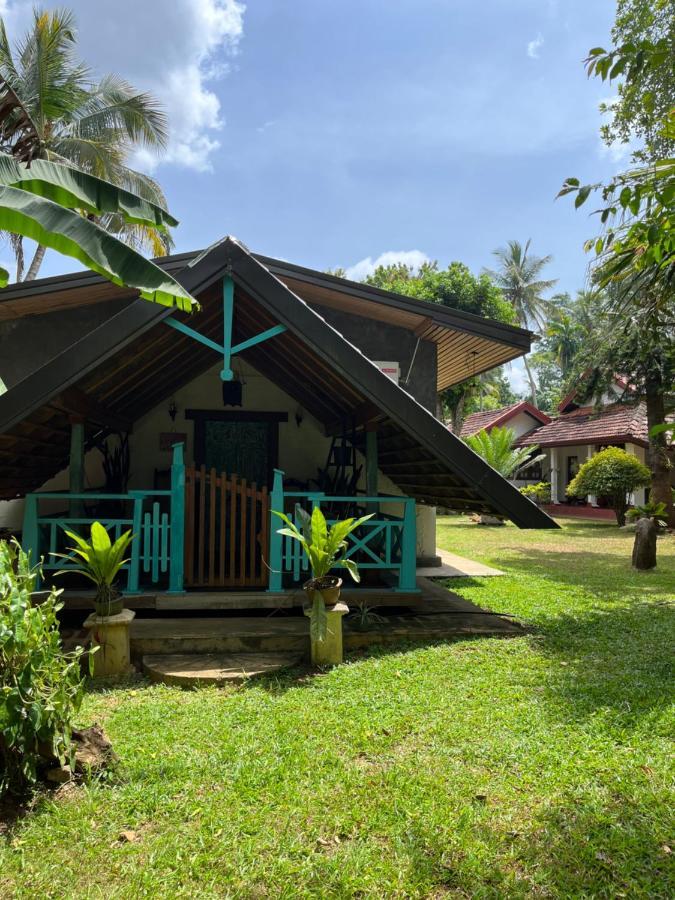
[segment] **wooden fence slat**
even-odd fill
[[[195,480],[195,470],[193,466],[186,467],[185,478],[186,493],[185,514],[186,519],[185,526],[185,582],[186,586],[190,586],[194,584],[194,543],[195,539],[194,522],[195,515],[194,506]]]
[[[204,579],[205,567],[205,557],[206,517],[205,513],[206,481],[206,472],[205,465],[201,464],[199,472],[199,493],[198,516],[197,528],[198,530],[198,582],[201,586],[205,583]]]
[[[241,506],[239,528],[239,583],[243,586],[247,586],[246,569],[246,554],[247,532],[247,484],[246,479],[242,478],[240,485]]]
[[[216,539],[216,511],[217,489],[217,477],[215,468],[212,467],[209,476],[210,483],[209,502],[209,532],[208,577],[209,585],[214,586],[216,583],[216,557],[215,553]]]
[[[252,481],[250,489],[249,532],[248,561],[248,578],[249,584],[254,585],[256,582],[256,544],[257,522],[257,483]]]
[[[219,584],[224,586],[225,580],[226,537],[226,520],[227,498],[227,484],[226,473],[222,471],[219,479],[220,487],[220,498],[219,523],[220,527],[219,554]]]
[[[269,552],[269,537],[270,517],[268,491],[267,486],[263,484],[261,492],[261,527],[259,541],[259,545],[260,561],[258,570],[260,582],[266,585],[266,567],[265,563],[268,562]]]
[[[236,572],[235,568],[236,564],[236,545],[238,500],[237,495],[237,475],[233,473],[231,477],[230,494],[230,515],[229,520],[230,524],[229,533],[229,570],[225,582],[228,585],[237,585]]]

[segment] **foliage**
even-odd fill
[[[545,280],[541,278],[542,271],[551,262],[552,256],[538,257],[530,253],[530,239],[523,246],[517,240],[509,240],[506,247],[495,250],[494,254],[499,264],[499,269],[487,272],[503,293],[514,309],[518,323],[522,328],[535,328],[544,329],[550,312],[550,303],[542,295],[555,286],[556,280]],[[537,406],[537,397],[536,384],[526,355],[523,360],[530,384],[532,401]]]
[[[0,896],[20,900],[106,896],[118,900],[261,895],[306,898],[534,898],[651,898],[663,900],[675,894],[672,848],[672,648],[675,637],[672,598],[675,575],[675,542],[662,540],[658,570],[641,574],[630,569],[631,536],[607,523],[564,519],[560,530],[483,529],[479,539],[466,517],[439,518],[438,546],[503,570],[501,578],[451,578],[444,584],[464,601],[511,614],[534,627],[505,641],[475,634],[427,646],[401,644],[351,653],[346,664],[314,678],[301,669],[286,670],[239,687],[185,689],[133,679],[87,693],[81,715],[101,723],[122,760],[122,777],[114,787],[96,782],[20,819],[0,842]],[[120,832],[133,830],[136,840],[121,845]]]
[[[272,512],[286,523],[286,527],[278,530],[279,534],[289,537],[299,542],[307,556],[312,574],[312,578],[308,585],[313,591],[312,606],[312,614],[310,620],[311,635],[314,640],[323,641],[326,635],[326,614],[325,605],[321,592],[322,582],[333,568],[345,568],[355,582],[361,581],[357,565],[354,560],[346,556],[348,549],[347,537],[375,514],[371,514],[357,518],[352,517],[337,522],[328,527],[324,514],[317,505],[313,510],[311,516],[299,506],[296,508],[302,522],[302,529],[298,529],[294,522],[282,512],[274,510]]]
[[[588,73],[609,81],[624,76],[623,97],[642,97],[641,114],[644,118],[638,129],[648,140],[647,154],[648,163],[615,176],[606,184],[581,184],[578,178],[570,177],[564,183],[558,195],[575,194],[575,207],[581,207],[590,195],[600,191],[603,203],[598,212],[604,233],[586,242],[586,249],[594,248],[596,254],[595,281],[601,285],[623,282],[627,279],[639,279],[643,302],[648,301],[660,310],[672,301],[672,285],[675,274],[675,159],[671,158],[675,140],[675,110],[672,87],[675,82],[675,58],[671,38],[656,37],[655,41],[645,37],[636,43],[629,41],[609,51],[599,47],[592,49],[586,61]],[[652,90],[652,83],[665,81],[670,84],[670,89],[662,94]],[[621,106],[618,121],[620,127],[636,124],[631,120],[632,113],[622,120]]]
[[[91,69],[78,59],[76,23],[72,12],[65,10],[46,11],[35,8],[31,27],[13,51],[3,24],[0,20],[0,76],[10,84],[34,122],[40,157],[65,163],[139,195],[160,207],[166,206],[166,199],[157,181],[127,166],[128,156],[140,147],[154,152],[165,148],[168,132],[167,117],[153,95],[139,91],[115,74],[96,79]],[[152,256],[164,256],[173,243],[168,231],[146,223],[127,221],[114,210],[106,210],[97,217],[97,223],[138,250],[149,251]],[[40,247],[25,277],[28,281],[36,276],[44,254]],[[23,255],[23,246],[18,244],[17,260]],[[17,280],[22,280],[21,265],[17,266]]]
[[[648,484],[650,479],[650,470],[634,456],[619,448],[609,447],[596,454],[581,465],[578,472],[567,488],[567,495],[574,497],[583,497],[587,495],[610,496],[617,519],[617,523],[621,526],[625,524],[629,493]]]
[[[402,263],[378,267],[373,274],[366,278],[364,282],[373,286],[483,317],[488,317],[507,324],[516,324],[514,309],[486,272],[476,276],[461,262],[451,262],[446,269],[440,269],[437,261],[422,265],[417,271],[414,267]],[[490,394],[491,372],[483,375],[471,377],[461,383],[443,391],[440,398],[443,409],[450,415],[454,432],[459,433],[465,415],[480,408],[480,400]],[[508,405],[510,400],[495,405]]]
[[[349,615],[349,620],[356,629],[362,631],[366,631],[376,625],[386,623],[386,617],[375,612],[375,607],[370,604],[368,600],[360,598],[356,600],[355,607]]]
[[[610,146],[618,142],[626,144],[632,140],[643,141],[644,147],[636,151],[635,157],[643,161],[670,155],[671,148],[659,133],[658,124],[675,104],[675,65],[667,65],[668,59],[675,51],[675,18],[671,0],[618,0],[615,23],[611,33],[612,45],[623,50],[590,55],[588,62],[589,73],[599,75],[603,80],[624,75],[625,79],[617,85],[617,97],[601,106],[601,110],[609,115],[610,119],[601,129],[603,140]],[[663,64],[646,65],[652,46],[659,47]],[[635,48],[635,55],[627,58],[626,51]]]
[[[527,485],[520,488],[520,492],[527,497],[528,497],[538,504],[549,504],[551,501],[551,483],[542,481],[535,484]]]
[[[17,542],[0,541],[0,796],[7,791],[19,792],[36,781],[41,757],[56,757],[63,763],[70,761],[72,727],[83,698],[83,681],[80,671],[80,660],[85,652],[81,647],[67,654],[61,647],[57,615],[62,605],[58,600],[59,591],[52,590],[47,597],[34,604],[31,598],[38,572]]]
[[[641,518],[654,518],[659,525],[665,525],[666,504],[662,502],[658,503],[648,502],[646,505],[631,507],[627,512],[626,517],[629,521],[638,520]]]
[[[484,459],[494,469],[505,478],[516,478],[521,471],[545,458],[544,454],[534,455],[538,449],[536,445],[519,448],[514,448],[515,435],[514,431],[507,427],[495,427],[488,431],[483,430],[474,435],[468,437],[464,440],[470,448]]]
[[[89,542],[76,533],[66,530],[66,535],[76,543],[74,547],[69,548],[70,554],[56,554],[72,561],[74,555],[79,558],[77,571],[95,585],[96,591],[95,602],[103,608],[110,608],[116,596],[115,581],[121,569],[129,560],[124,557],[133,539],[131,531],[124,532],[113,543],[105,527],[96,520],[91,526]],[[70,572],[73,568],[67,568],[58,573]]]

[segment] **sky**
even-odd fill
[[[615,8],[613,0],[264,0],[65,0],[77,16],[82,57],[99,73],[115,72],[141,88],[153,91],[166,105],[171,125],[171,144],[162,160],[141,152],[134,161],[161,180],[172,213],[181,221],[175,235],[176,251],[199,249],[231,233],[253,250],[319,269],[345,267],[351,277],[362,278],[380,261],[462,260],[475,272],[492,265],[492,251],[510,239],[531,240],[533,253],[554,256],[545,277],[559,278],[558,289],[573,292],[584,286],[588,261],[581,245],[597,229],[585,208],[576,212],[569,198],[554,199],[565,177],[575,175],[583,181],[604,181],[626,162],[626,147],[605,148],[600,140],[598,103],[611,97],[612,89],[586,77],[582,61],[590,47],[607,45]],[[0,0],[0,9],[11,37],[20,35],[30,20],[33,0]],[[56,274],[76,267],[51,252],[41,274]],[[46,9],[65,5],[46,1]]]

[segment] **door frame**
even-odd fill
[[[196,466],[202,465],[205,461],[206,427],[206,421],[239,422],[262,422],[267,424],[268,430],[269,451],[268,474],[268,489],[272,486],[274,469],[279,467],[279,423],[288,422],[288,412],[252,411],[229,411],[205,409],[185,409],[185,418],[194,422],[194,461]]]

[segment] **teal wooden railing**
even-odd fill
[[[130,529],[135,537],[131,545],[129,562],[124,567],[127,574],[126,593],[137,593],[143,584],[157,585],[162,579],[167,581],[169,592],[181,593],[183,589],[185,475],[182,444],[175,444],[173,450],[170,490],[133,490],[125,494],[90,492],[37,492],[26,495],[22,543],[34,562],[42,559],[43,572],[77,569],[76,563],[55,556],[69,543],[64,534],[65,529],[87,536],[92,521],[100,521],[115,540],[123,531]],[[44,505],[47,501],[53,507],[56,501],[62,501],[63,510],[79,509],[95,503],[97,515],[44,512]]]
[[[308,512],[317,507],[328,510],[327,519],[329,525],[338,520],[331,517],[330,510],[341,507],[348,508],[348,515],[361,515],[376,510],[374,517],[350,535],[347,557],[356,559],[360,569],[390,570],[398,575],[397,591],[406,592],[416,591],[416,523],[415,502],[413,498],[390,495],[364,496],[332,496],[319,492],[289,492],[284,490],[282,470],[275,470],[270,506],[272,510],[284,511],[300,526],[295,508],[298,504]],[[306,555],[297,541],[277,533],[283,523],[273,515],[270,543],[270,591],[282,591],[285,575],[295,583],[307,577],[309,565]],[[385,514],[381,509],[388,506],[403,507],[403,516]]]

